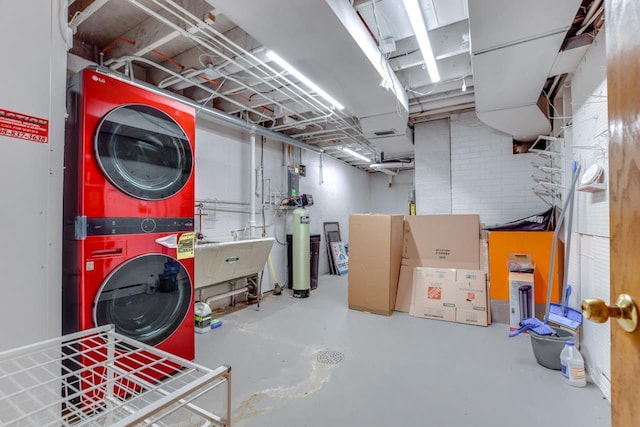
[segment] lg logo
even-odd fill
[[[105,79],[99,77],[95,75],[92,75],[92,80],[93,80],[100,83],[104,83],[106,82]]]

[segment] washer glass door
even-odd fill
[[[151,254],[137,257],[127,261],[114,270],[103,283],[96,297],[93,311],[95,325],[113,324],[117,332],[139,341],[153,346],[167,339],[183,322],[191,304],[192,285],[190,277],[182,264],[174,258],[159,254]]]
[[[167,114],[153,107],[142,105],[126,105],[114,109],[103,118],[97,129],[94,145],[96,158],[101,169],[110,182],[123,192],[137,198],[145,200],[158,200],[168,198],[179,192],[187,182],[192,172],[193,161],[191,148],[187,137],[181,127]]]

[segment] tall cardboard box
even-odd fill
[[[349,219],[349,265],[348,288],[348,304],[350,309],[363,311],[390,316],[394,310],[402,255],[404,220],[404,215],[356,214],[352,214]]]
[[[406,217],[405,223],[403,249],[403,257],[412,260],[420,260],[419,265],[425,267],[435,267],[471,269],[477,270],[480,266],[480,251],[479,242],[480,234],[479,215],[418,215]]]

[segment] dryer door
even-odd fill
[[[99,124],[95,137],[94,146],[96,158],[102,171],[112,184],[125,193],[142,200],[158,200],[170,197],[178,193],[187,182],[192,171],[193,157],[189,141],[181,127],[167,114],[153,107],[142,105],[125,105],[110,111]]]
[[[184,266],[177,260],[169,256],[158,254],[150,254],[131,259],[122,264],[107,277],[97,294],[93,310],[94,323],[99,326],[113,324],[117,332],[147,344],[154,346],[168,338],[184,321],[191,303],[192,291],[192,282]]]

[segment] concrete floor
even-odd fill
[[[576,388],[563,384],[560,374],[536,364],[528,336],[507,337],[508,325],[495,323],[487,328],[415,318],[400,312],[388,317],[349,310],[347,306],[347,277],[323,275],[318,286],[307,299],[294,299],[288,290],[280,296],[270,295],[263,300],[258,312],[254,306],[220,317],[224,325],[205,334],[196,334],[196,362],[213,368],[223,364],[232,366],[232,425],[237,427],[394,426],[478,426],[513,427],[568,426],[595,427],[610,426],[610,404],[592,382],[585,388]],[[339,352],[326,354],[328,363],[317,361],[322,351]],[[198,402],[203,407],[220,405],[221,395],[216,402]]]

